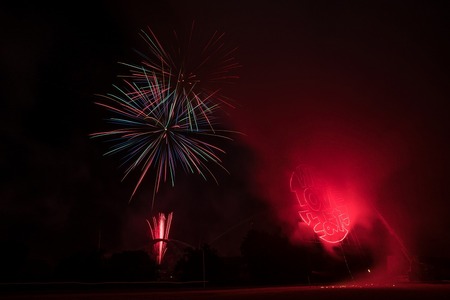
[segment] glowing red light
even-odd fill
[[[156,258],[157,264],[161,264],[164,256],[167,250],[167,243],[173,214],[172,212],[167,215],[159,212],[158,217],[153,217],[152,222],[153,220],[153,226],[147,219],[147,221],[154,244],[153,245],[153,252]]]
[[[303,166],[298,166],[292,174],[290,180],[290,189],[295,194],[300,207],[299,214],[302,220],[324,241],[331,243],[337,243],[343,240],[348,235],[350,224],[350,220],[346,205],[343,199],[332,194],[330,190],[320,178],[312,172],[310,168]]]

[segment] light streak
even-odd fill
[[[218,129],[218,115],[223,103],[232,106],[221,93],[222,87],[217,85],[239,77],[233,73],[239,66],[234,57],[235,49],[227,50],[224,41],[224,34],[214,33],[205,43],[194,39],[192,23],[191,31],[186,40],[182,40],[175,31],[175,46],[170,47],[157,38],[151,29],[141,31],[141,36],[146,42],[148,53],[140,53],[142,61],[138,64],[120,63],[130,68],[130,75],[122,75],[122,85],[114,85],[115,92],[99,96],[103,99],[95,103],[113,114],[107,121],[115,127],[90,134],[91,138],[106,138],[106,142],[113,143],[104,155],[113,155],[122,154],[122,162],[119,166],[126,167],[122,181],[134,170],[140,169],[140,175],[128,201],[132,199],[148,174],[153,173],[154,181],[152,207],[161,184],[169,180],[174,187],[177,169],[181,169],[187,173],[195,173],[206,179],[212,177],[217,184],[217,179],[209,165],[214,165],[228,173],[223,165],[220,156],[226,152],[216,144],[217,138],[232,140],[228,135],[234,131]]]
[[[229,131],[215,129],[215,112],[217,105],[211,104],[207,110],[203,109],[210,103],[202,102],[203,107],[186,105],[187,100],[185,95],[177,93],[177,89],[171,89],[171,83],[169,79],[162,84],[156,76],[148,75],[144,86],[133,82],[124,81],[124,87],[115,86],[117,93],[113,94],[100,95],[105,101],[95,103],[114,114],[106,120],[116,128],[91,134],[91,138],[106,138],[112,145],[105,155],[123,154],[121,166],[127,166],[123,180],[134,170],[140,166],[140,175],[130,198],[130,202],[149,170],[154,170],[155,178],[153,198],[158,191],[161,184],[169,179],[173,187],[175,183],[176,171],[179,167],[187,173],[197,173],[205,179],[211,177],[217,182],[216,178],[207,164],[212,163],[227,171],[223,166],[219,155],[226,152],[212,143],[218,138],[232,140],[224,134],[232,133]],[[195,115],[195,122],[191,121]]]
[[[153,242],[153,253],[156,259],[156,263],[159,265],[162,263],[164,256],[167,250],[167,246],[169,235],[173,214],[173,211],[166,215],[163,213],[158,213],[157,218],[155,215],[152,219],[152,223],[146,219],[150,232]]]

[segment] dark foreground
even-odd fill
[[[428,299],[432,300],[441,299],[450,299],[450,284],[442,283],[403,283],[401,284],[377,285],[366,284],[362,285],[352,285],[304,286],[265,287],[216,289],[206,287],[190,288],[179,287],[173,288],[156,288],[127,285],[117,285],[113,287],[89,285],[91,286],[73,284],[62,287],[52,287],[48,285],[44,287],[18,286],[1,286],[0,299],[4,300],[11,299],[51,299],[55,300],[62,299],[68,300],[75,299],[100,299],[114,300],[155,299],[159,300],[172,299],[182,299],[186,300],[197,299],[211,299],[215,300],[226,299],[300,299],[304,300],[339,299],[352,300],[350,299],[366,300],[375,299],[379,300],[396,299]]]

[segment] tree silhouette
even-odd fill
[[[222,259],[218,256],[217,251],[205,243],[201,248],[186,248],[183,256],[177,263],[175,267],[175,271],[179,280],[184,281],[207,281],[211,283],[218,283],[223,279],[222,276],[223,263]]]
[[[309,267],[307,261],[307,253],[304,248],[292,245],[287,237],[283,236],[279,233],[271,234],[265,232],[252,229],[247,234],[241,246],[241,251],[250,282],[254,284],[274,284],[297,283],[308,283]]]
[[[106,269],[108,275],[105,277],[115,281],[148,281],[157,279],[157,266],[155,261],[151,259],[147,252],[140,250],[135,251],[126,251],[113,254],[108,261]]]

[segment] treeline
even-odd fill
[[[197,249],[188,247],[181,249],[179,253],[167,252],[163,265],[158,265],[147,250],[132,250],[113,253],[108,253],[97,249],[90,251],[79,252],[68,255],[51,266],[42,261],[29,259],[27,247],[19,243],[1,243],[0,274],[0,282],[42,282],[49,281],[72,282],[137,282],[160,281],[187,282],[193,281],[206,282],[210,285],[256,285],[279,284],[313,284],[338,281],[348,279],[360,272],[365,272],[374,263],[370,254],[360,250],[354,252],[350,247],[339,249],[346,252],[344,257],[330,255],[319,242],[313,242],[307,245],[294,245],[281,232],[271,233],[251,229],[241,243],[241,255],[237,257],[223,257],[207,243]]]

